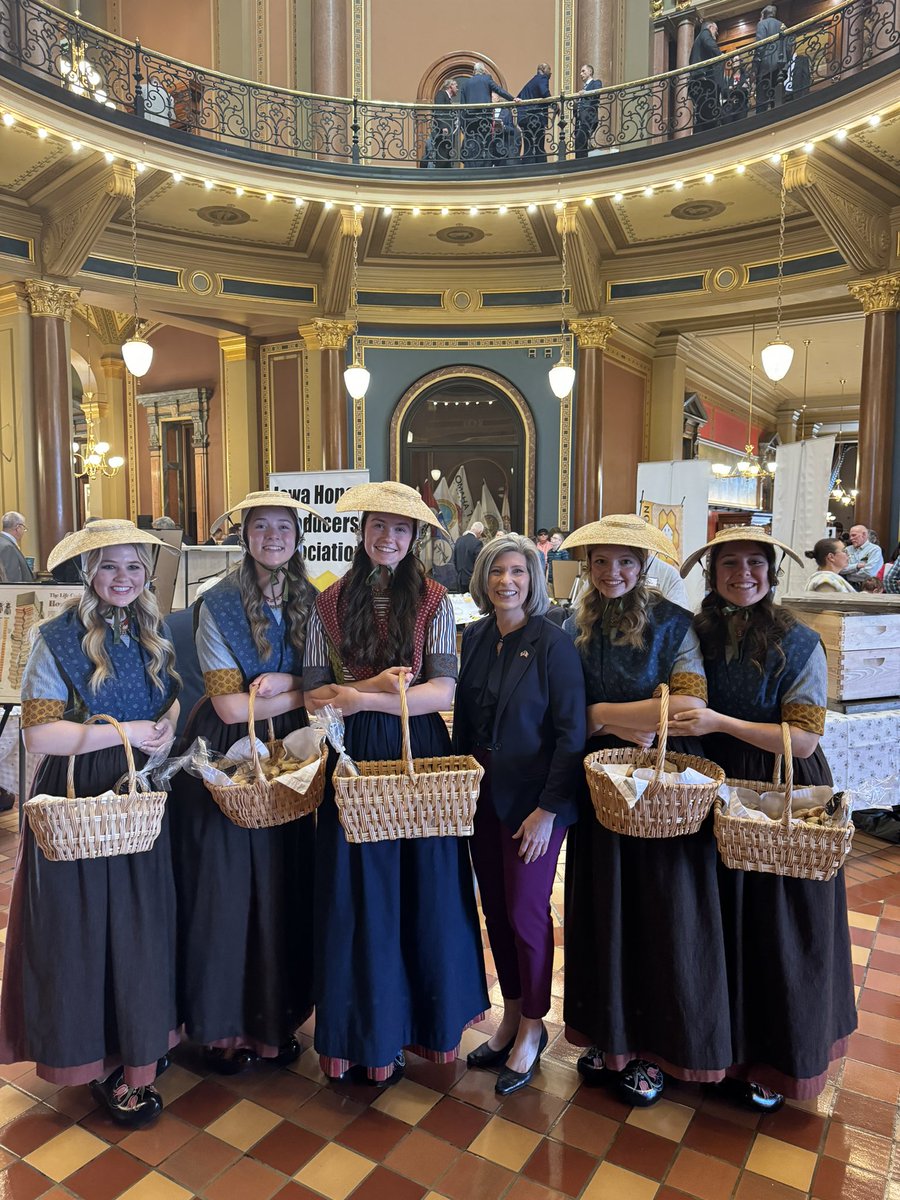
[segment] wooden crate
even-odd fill
[[[885,601],[883,597],[854,598],[839,605],[831,598],[813,603],[805,596],[802,601],[785,601],[797,617],[820,634],[824,645],[828,666],[828,699],[840,701],[881,698],[900,694],[900,607],[891,599]]]

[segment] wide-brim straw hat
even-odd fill
[[[270,489],[251,492],[242,500],[233,505],[219,516],[211,525],[211,529],[217,528],[224,519],[237,513],[242,513],[241,524],[250,510],[261,507],[282,507],[290,509],[298,513],[302,511],[310,514],[321,520],[325,520],[324,516],[312,507],[295,499],[287,492]]]
[[[580,527],[568,535],[561,545],[561,550],[594,545],[620,545],[642,549],[668,559],[677,566],[679,561],[678,552],[672,541],[660,530],[651,525],[640,516],[633,514],[609,515]]]
[[[805,566],[801,557],[789,546],[754,526],[730,526],[719,531],[713,539],[687,557],[681,569],[681,574],[684,578],[708,551],[727,543],[737,541],[749,541],[772,546],[782,551],[800,565]]]
[[[415,489],[399,482],[385,481],[386,482],[360,484],[350,488],[340,497],[335,506],[336,512],[382,512],[407,517],[416,521],[430,524],[442,532],[446,532],[438,518]]]
[[[68,534],[55,546],[48,556],[47,568],[50,572],[62,563],[89,553],[94,550],[117,545],[129,545],[146,544],[180,553],[178,549],[162,541],[150,531],[138,528],[132,521],[123,519],[97,519],[82,529]]]

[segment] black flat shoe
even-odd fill
[[[206,1047],[204,1053],[204,1061],[207,1068],[216,1073],[223,1075],[237,1075],[249,1069],[259,1061],[259,1056],[253,1051],[248,1048],[242,1048],[235,1050],[231,1053],[220,1047]]]
[[[166,1054],[157,1059],[156,1078],[158,1078],[168,1070],[171,1064],[171,1061],[168,1054]]]
[[[292,1036],[286,1041],[279,1046],[278,1054],[274,1058],[262,1060],[264,1063],[278,1067],[290,1065],[298,1059],[302,1053],[303,1048],[296,1037]]]
[[[726,1078],[717,1085],[720,1092],[724,1094],[729,1100],[753,1111],[764,1113],[770,1113],[778,1110],[784,1105],[784,1096],[779,1093],[769,1090],[754,1082],[730,1078]]]
[[[603,1051],[595,1046],[591,1046],[577,1061],[577,1071],[587,1086],[594,1087],[610,1082],[611,1072],[605,1067],[605,1056]]]
[[[468,1053],[466,1061],[469,1068],[491,1069],[505,1065],[515,1041],[515,1037],[504,1046],[498,1049],[493,1049],[489,1047],[488,1041],[482,1043],[479,1047]]]
[[[626,1104],[637,1107],[648,1107],[656,1103],[662,1096],[664,1088],[664,1074],[658,1065],[648,1060],[634,1059],[619,1073],[618,1088],[621,1097]]]
[[[156,1120],[163,1111],[163,1101],[156,1089],[150,1086],[133,1089],[128,1087],[124,1081],[124,1069],[120,1067],[104,1080],[91,1081],[90,1086],[91,1093],[117,1125],[133,1128],[141,1128]]]
[[[495,1093],[504,1096],[509,1095],[528,1085],[532,1078],[535,1070],[548,1043],[548,1035],[546,1029],[543,1025],[538,1048],[536,1054],[529,1067],[525,1072],[519,1072],[505,1065],[499,1075],[495,1087]]]

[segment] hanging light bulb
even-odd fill
[[[784,378],[790,368],[794,353],[793,347],[781,337],[785,227],[786,197],[786,168],[785,159],[781,157],[781,166],[779,241],[776,310],[776,328],[775,337],[762,349],[761,358],[764,371],[770,380],[777,382]]]
[[[561,220],[561,302],[560,321],[562,341],[561,359],[551,367],[548,377],[552,392],[561,401],[571,393],[575,378],[575,371],[570,361],[566,341],[566,322],[565,309],[568,289],[567,278],[567,252],[568,214],[564,211]]]
[[[358,240],[362,221],[356,214],[354,220],[352,280],[351,295],[351,308],[353,323],[352,342],[354,349],[354,358],[352,364],[344,370],[344,380],[347,391],[353,400],[363,400],[370,384],[370,373],[357,358],[355,340],[358,328]],[[354,208],[360,210],[358,205]]]
[[[136,197],[136,164],[132,163],[132,183],[130,207],[132,250],[132,271],[134,331],[131,338],[122,345],[122,355],[129,372],[136,377],[142,377],[149,371],[153,356],[153,348],[145,338],[146,324],[139,318],[138,307],[138,273],[137,250]]]

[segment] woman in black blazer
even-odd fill
[[[507,1095],[528,1084],[548,1040],[542,1021],[550,1006],[554,941],[549,905],[558,856],[567,827],[577,819],[575,796],[586,737],[584,685],[580,659],[570,638],[544,617],[549,605],[541,558],[532,541],[514,533],[489,541],[476,561],[469,590],[485,617],[465,629],[454,716],[454,745],[458,753],[471,753],[486,767],[470,850],[504,1003],[503,1019],[491,1038],[468,1056],[469,1067],[502,1067],[496,1086],[498,1094]]]

